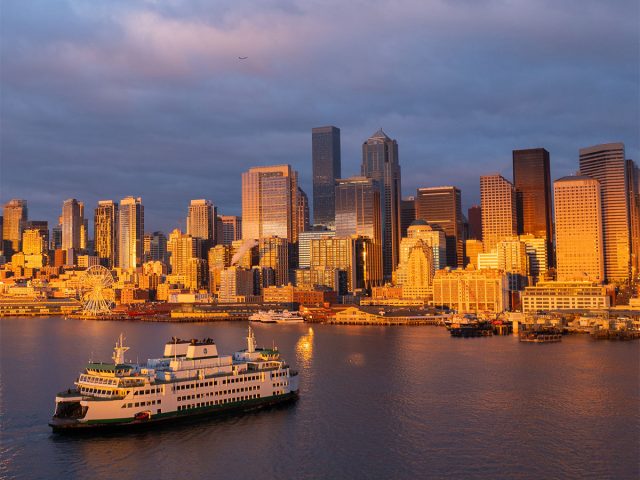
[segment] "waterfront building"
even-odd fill
[[[295,269],[295,283],[298,288],[305,290],[312,290],[318,287],[323,287],[328,288],[340,295],[346,295],[348,291],[348,273],[346,269],[334,268],[329,267],[315,266],[315,267]]]
[[[246,240],[270,237],[276,237],[284,238],[293,243],[297,242],[298,231],[297,204],[298,191],[297,182],[297,172],[288,165],[275,165],[277,166],[254,167],[242,174],[242,238]]]
[[[517,231],[519,235],[532,235],[546,239],[547,244],[547,250],[550,251],[552,239],[552,215],[550,161],[549,152],[543,148],[533,148],[513,151],[513,180],[516,196]],[[551,257],[547,255],[547,261],[551,261]]]
[[[306,268],[310,267],[311,257],[311,240],[315,239],[335,237],[335,232],[336,231],[321,227],[316,227],[311,230],[300,233],[298,241],[298,268]]]
[[[478,260],[478,255],[483,253],[484,249],[483,242],[477,239],[467,239],[465,242],[465,254],[466,258],[465,265],[472,265],[474,269],[479,269]]]
[[[446,266],[454,268],[463,266],[464,260],[464,239],[463,226],[464,222],[461,204],[461,190],[451,185],[438,187],[418,188],[416,198],[416,218],[424,220],[431,225],[438,227],[445,233],[446,241]]]
[[[305,192],[298,186],[297,203],[296,202],[298,226],[297,225],[298,236],[302,232],[309,230],[310,226],[310,215],[308,198]]]
[[[541,281],[535,286],[526,287],[521,297],[522,307],[523,312],[528,313],[547,312],[567,310],[580,310],[587,311],[608,309],[611,304],[611,298],[607,293],[607,289],[598,282],[580,281]]]
[[[314,224],[332,227],[335,222],[335,181],[341,177],[341,160],[340,129],[332,126],[312,128],[312,158],[313,180],[313,214]]]
[[[496,247],[497,243],[505,238],[509,238],[517,235],[517,221],[515,203],[515,192],[513,184],[499,174],[480,176],[481,196],[482,234],[484,247],[486,252],[490,252]]]
[[[406,198],[401,200],[400,211],[401,234],[401,238],[407,237],[407,229],[413,222],[416,218],[416,204],[414,196],[410,196]]]
[[[124,270],[136,268],[144,263],[143,254],[144,220],[144,208],[140,197],[135,198],[130,196],[122,199],[120,203],[119,211],[118,234],[118,267]]]
[[[604,275],[606,280],[612,282],[624,282],[630,277],[631,257],[631,237],[629,215],[629,199],[624,143],[608,143],[580,149],[580,174],[588,176],[598,180],[600,185],[602,228],[604,255]]]
[[[468,221],[468,239],[470,239],[482,241],[482,210],[480,205],[474,205],[469,208],[467,213]]]
[[[72,249],[77,250],[81,249],[81,229],[83,228],[84,220],[82,213],[81,202],[79,202],[74,198],[64,200],[62,210],[62,249],[65,250]]]
[[[383,274],[385,278],[390,278],[399,260],[400,228],[401,172],[398,157],[398,143],[390,138],[380,129],[363,143],[361,172],[362,176],[376,180],[381,192],[381,224],[382,246]],[[336,206],[336,216],[338,211]]]
[[[3,248],[6,256],[10,257],[12,253],[21,251],[21,246],[22,234],[28,218],[28,209],[26,200],[18,199],[12,199],[3,206],[3,226],[2,230]]]
[[[242,218],[238,216],[226,216],[224,215],[220,217],[222,226],[222,241],[217,242],[218,244],[231,245],[232,241],[241,240],[242,236]]]
[[[275,285],[286,285],[289,281],[289,243],[286,238],[275,237],[259,238],[258,246],[259,266],[263,269],[272,269],[275,275]]]
[[[114,268],[118,254],[117,244],[118,236],[118,203],[111,200],[100,200],[94,214],[94,249],[96,254],[100,259],[101,264],[108,268]]]
[[[369,238],[367,265],[368,269],[368,283],[372,282],[374,286],[383,279],[383,245],[382,241],[380,187],[376,180],[364,177],[353,177],[336,181],[336,210],[335,217],[336,237],[345,238],[355,236],[360,236]]]
[[[197,257],[205,259],[210,248],[216,244],[215,231],[216,233],[217,211],[217,207],[213,205],[210,200],[202,199],[190,200],[186,223],[187,229],[186,233],[190,235],[194,238],[200,239],[200,250]]]
[[[506,276],[502,271],[493,269],[479,270],[462,269],[452,270],[447,269],[437,271],[434,278],[433,293],[433,304],[438,307],[447,307],[461,313],[477,313],[481,312],[496,313],[501,313],[509,306],[509,299],[508,284]]]
[[[584,281],[603,282],[605,277],[603,246],[603,235],[600,184],[598,180],[587,176],[568,176],[554,181],[554,209],[556,245],[557,281]]]

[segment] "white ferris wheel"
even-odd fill
[[[109,313],[111,310],[111,301],[105,298],[105,290],[110,288],[113,283],[113,279],[112,275],[108,269],[100,265],[95,265],[88,268],[80,278],[80,299],[83,305],[83,313],[91,315],[97,315]]]

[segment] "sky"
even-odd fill
[[[241,173],[251,166],[290,163],[299,173],[299,183],[311,199],[311,128],[333,124],[342,130],[342,177],[359,174],[362,143],[380,127],[399,144],[403,196],[415,194],[416,187],[455,185],[462,189],[463,208],[479,202],[479,175],[498,172],[512,179],[511,150],[543,146],[551,153],[552,179],[576,172],[579,147],[616,141],[625,142],[627,157],[640,160],[640,3],[636,0],[321,0],[245,0],[241,1],[183,0],[2,0],[0,7],[0,202],[22,197],[28,201],[30,219],[57,220],[63,200],[73,197],[85,202],[89,219],[99,199],[120,199],[129,195],[143,197],[146,231],[184,228],[189,199],[212,199],[221,214],[241,214]]]

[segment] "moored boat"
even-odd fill
[[[249,320],[264,323],[277,323],[281,324],[292,323],[304,323],[304,318],[297,313],[286,310],[279,312],[273,310],[265,311],[262,310],[248,317]]]

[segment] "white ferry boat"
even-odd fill
[[[282,324],[287,323],[303,323],[304,321],[303,317],[296,313],[290,312],[287,309],[282,312],[277,312],[273,310],[266,311],[262,311],[262,310],[248,317],[248,320],[265,323],[278,323]]]
[[[251,410],[296,399],[298,395],[298,374],[281,358],[277,349],[257,348],[253,332],[249,326],[247,348],[230,355],[219,355],[214,340],[184,340],[174,339],[165,345],[163,358],[149,359],[146,364],[125,362],[124,355],[128,348],[124,346],[122,334],[115,347],[111,363],[90,362],[75,383],[75,387],[57,395],[54,415],[49,424],[56,432],[101,427],[119,427],[148,424],[200,415],[215,415],[221,412]]]

